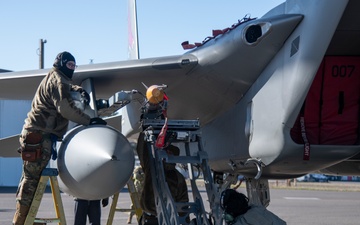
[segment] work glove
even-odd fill
[[[102,200],[102,206],[105,207],[107,206],[109,202],[109,198],[105,198],[103,199]]]
[[[102,125],[107,125],[107,122],[102,119],[98,117],[93,117],[95,118],[91,118],[90,121],[89,125],[97,125],[95,124]]]
[[[80,94],[82,99],[86,105],[89,105],[90,101],[90,96],[85,90],[81,89],[80,90]]]

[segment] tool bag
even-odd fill
[[[41,158],[42,151],[42,147],[43,135],[39,132],[34,132],[30,131],[24,136],[26,137],[21,137],[21,139],[23,138],[22,144],[19,150],[21,154],[23,160],[26,161],[33,162],[40,158]]]

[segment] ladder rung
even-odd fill
[[[58,218],[35,218],[34,222],[45,223],[49,223],[60,222],[62,221]]]
[[[58,176],[58,170],[54,168],[45,168],[42,172],[41,176]]]
[[[200,124],[199,120],[168,120],[167,127],[168,125],[168,130],[176,129],[177,130],[196,130],[200,128]],[[150,126],[154,128],[155,129],[161,129],[163,126],[165,121],[164,120],[154,119],[144,119],[143,122],[143,126],[146,127]]]
[[[134,209],[130,209],[116,208],[115,211],[122,212],[135,212],[135,210]]]

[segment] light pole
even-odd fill
[[[44,44],[48,41],[41,39],[40,40],[39,58],[39,68],[42,69],[44,68]]]

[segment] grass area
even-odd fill
[[[360,191],[360,182],[339,182],[335,181],[325,182],[295,182],[297,183],[291,182],[290,186],[287,185],[286,180],[279,180],[277,183],[276,180],[272,180],[268,182],[271,190],[272,188],[276,189],[280,189],[299,190],[309,190],[330,191],[352,191],[356,192]]]
[[[338,181],[320,182],[298,182],[298,180],[294,186],[294,181],[293,183],[292,181],[290,186],[287,185],[286,180],[269,180],[269,188],[272,189],[279,189],[300,190],[309,190],[330,191],[339,191],[356,192],[360,192],[360,182],[342,182]],[[197,184],[199,188],[204,186],[203,180],[197,180]],[[241,186],[238,188],[246,188],[245,183],[246,182],[242,182]],[[231,185],[232,189],[235,186]],[[187,179],[188,186],[189,185],[190,185],[188,181]]]

